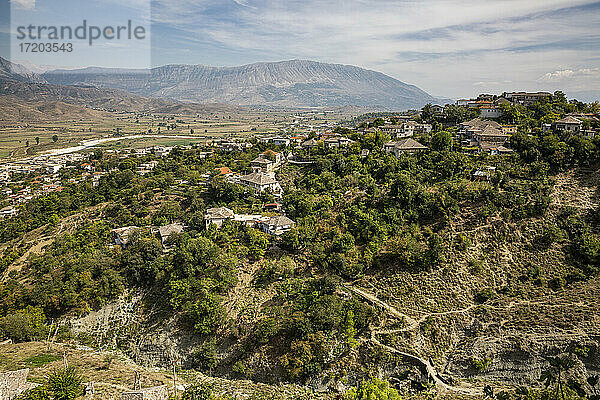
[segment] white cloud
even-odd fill
[[[11,0],[11,3],[17,7],[18,8],[26,10],[31,10],[35,9],[36,1],[37,0]]]
[[[526,86],[544,86],[551,82],[537,79],[549,71],[562,70],[571,65],[596,67],[600,62],[596,58],[600,37],[598,31],[590,28],[598,19],[597,9],[584,10],[573,7],[594,4],[592,0],[329,0],[232,0],[245,7],[227,7],[222,0],[155,0],[154,19],[175,28],[189,47],[213,44],[220,49],[230,49],[239,56],[221,64],[300,58],[357,65],[381,71],[440,95],[470,95],[475,81],[478,88],[497,88],[512,85],[514,90]]]
[[[571,79],[581,78],[596,77],[600,77],[600,68],[583,68],[574,70],[572,69],[568,69],[558,70],[553,72],[549,72],[543,75],[539,80],[542,81],[559,81]]]

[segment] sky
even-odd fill
[[[142,67],[169,64],[200,64],[216,66],[233,66],[256,62],[301,59],[354,65],[382,72],[407,83],[414,84],[434,95],[455,98],[517,90],[563,90],[569,95],[600,90],[600,1],[572,0],[287,0],[78,0],[12,0],[12,27],[19,21],[69,21],[79,24],[84,16],[92,22],[117,24],[130,18],[151,27],[150,43],[110,43],[101,41],[71,57],[49,57],[42,61],[52,65]],[[12,60],[25,59],[13,49]],[[0,39],[12,30],[0,28]]]

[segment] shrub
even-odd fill
[[[397,390],[390,386],[386,380],[381,380],[375,377],[374,377],[366,381],[364,380],[358,384],[358,386],[349,390],[344,396],[344,400],[400,400],[401,398]]]
[[[47,335],[48,327],[45,322],[46,318],[41,308],[29,306],[28,307],[6,316],[0,319],[0,333],[4,336],[16,342],[23,342],[43,339]]]
[[[181,396],[181,400],[207,400],[211,399],[213,388],[213,386],[209,384],[196,384],[188,387]]]
[[[206,371],[211,370],[217,365],[217,351],[216,345],[214,339],[208,341],[204,343],[194,350],[193,355],[193,359],[197,367],[201,369]]]

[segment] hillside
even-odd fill
[[[169,369],[145,368],[136,364],[119,352],[111,351],[97,351],[85,346],[78,346],[71,343],[53,343],[50,349],[47,343],[37,342],[16,344],[0,344],[0,371],[30,368],[28,380],[37,383],[42,382],[49,372],[63,367],[65,361],[77,370],[82,377],[85,384],[93,383],[95,400],[112,400],[120,397],[122,393],[133,390],[137,377],[140,387],[144,388],[162,385],[167,385],[169,392],[173,394],[173,371]],[[308,391],[295,385],[275,386],[263,385],[245,381],[235,381],[208,377],[200,373],[178,371],[175,381],[181,394],[181,388],[193,383],[204,383],[212,386],[214,395],[225,396],[229,399],[266,398],[276,400],[294,398],[308,398]],[[312,399],[323,398],[319,396],[311,396]]]
[[[35,73],[26,68],[19,64],[13,63],[1,57],[0,58],[0,80],[12,80],[24,82],[41,83],[45,83],[45,80]]]
[[[393,109],[419,108],[428,103],[444,102],[431,96],[415,86],[407,84],[381,73],[347,65],[319,63],[310,61],[293,60],[273,63],[259,63],[235,67],[212,67],[197,65],[170,65],[154,68],[150,71],[91,68],[80,70],[58,70],[45,73],[43,77],[51,83],[63,85],[87,85],[122,89],[138,95],[172,99],[180,101],[204,103],[223,103],[241,105],[263,105],[293,107],[305,106],[366,106]]]

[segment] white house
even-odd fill
[[[278,181],[272,177],[262,172],[254,172],[248,175],[240,177],[239,180],[240,184],[247,186],[260,192],[270,189],[274,194],[281,194],[282,189]]]
[[[275,216],[262,221],[259,224],[260,228],[265,232],[271,235],[279,236],[290,230],[294,228],[295,222],[289,218],[285,216]]]
[[[384,144],[384,151],[393,154],[397,157],[402,153],[413,153],[425,150],[428,148],[415,140],[411,138],[406,138],[396,142],[389,142]]]
[[[207,209],[204,217],[207,230],[211,224],[215,224],[219,229],[227,219],[234,219],[234,211],[228,208],[224,207],[215,208]]]
[[[577,133],[581,131],[582,127],[582,121],[572,116],[568,116],[564,118],[556,121],[551,125],[556,131]]]
[[[480,107],[480,116],[484,118],[498,118],[502,116],[503,114],[502,109],[498,107],[494,106],[484,106]]]

